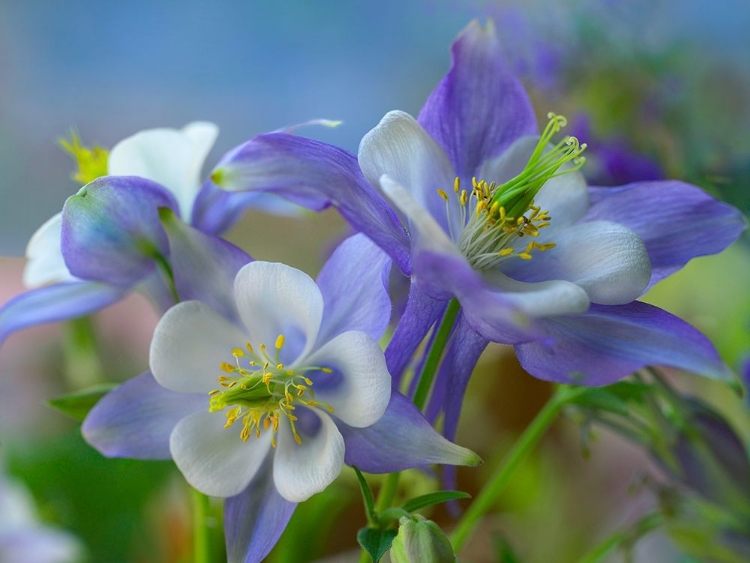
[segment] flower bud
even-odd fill
[[[449,540],[436,523],[416,514],[413,518],[401,517],[398,534],[392,544],[390,555],[392,563],[454,563],[456,558]]]

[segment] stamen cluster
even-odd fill
[[[283,334],[276,338],[274,358],[268,355],[265,344],[259,344],[260,353],[256,353],[252,345],[248,341],[244,349],[234,348],[232,352],[234,363],[225,362],[219,365],[224,373],[217,378],[221,388],[210,391],[209,412],[218,412],[227,409],[225,429],[230,427],[241,418],[243,427],[239,436],[245,443],[253,433],[259,438],[263,430],[272,430],[271,440],[272,446],[276,448],[276,436],[282,416],[288,419],[296,444],[302,444],[295,423],[298,419],[294,412],[296,408],[295,403],[310,407],[322,407],[332,413],[334,409],[330,405],[314,400],[315,394],[312,389],[313,381],[302,374],[311,371],[333,372],[329,368],[312,366],[303,368],[288,369],[280,362],[279,353],[285,342]],[[247,357],[247,367],[241,366],[241,359]]]
[[[541,243],[532,241],[522,246],[516,246],[517,240],[526,237],[538,237],[540,230],[549,226],[551,219],[548,211],[535,204],[535,196],[548,180],[581,169],[586,159],[581,155],[586,148],[586,144],[580,144],[577,138],[568,136],[548,150],[547,148],[552,136],[568,123],[565,117],[549,113],[550,120],[522,172],[503,184],[472,178],[471,193],[461,188],[460,178],[455,178],[453,191],[458,202],[459,223],[463,228],[460,233],[455,233],[451,215],[455,209],[447,192],[442,189],[437,190],[439,196],[445,200],[451,237],[475,269],[482,270],[493,268],[512,255],[525,260],[531,260],[534,250],[542,252],[556,247],[555,242]],[[574,165],[561,168],[570,161]]]

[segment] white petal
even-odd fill
[[[380,419],[389,403],[391,390],[391,378],[386,365],[383,352],[375,340],[363,332],[350,331],[341,334],[321,347],[305,360],[309,365],[329,368],[334,370],[333,374],[315,372],[312,389],[316,392],[315,399],[330,404],[334,409],[333,414],[349,426],[358,427],[368,427]],[[336,385],[324,386],[326,377],[333,378],[343,378]],[[318,384],[325,387],[319,389]]]
[[[36,288],[51,283],[76,280],[66,266],[61,250],[61,228],[62,214],[58,213],[45,222],[32,236],[26,248],[26,256],[28,261],[25,268],[23,278],[24,284],[29,288]]]
[[[248,339],[239,329],[206,305],[197,301],[188,301],[176,305],[167,311],[155,328],[150,350],[150,367],[155,378],[163,386],[174,391],[198,393],[207,393],[217,387],[217,377],[222,374],[219,364],[233,361],[232,348],[242,348]]]
[[[303,502],[313,495],[324,490],[341,472],[344,461],[344,440],[330,416],[316,412],[321,424],[314,436],[301,435],[302,443],[298,445],[294,440],[288,420],[282,418],[277,437],[278,445],[273,470],[274,481],[277,489],[284,498],[292,502]]]
[[[200,173],[203,163],[214,141],[218,131],[212,124],[199,122],[190,124],[183,130],[160,128],[145,130],[125,139],[116,145],[110,153],[108,161],[108,171],[110,175],[138,176],[160,183],[172,192],[179,203],[182,220],[190,221],[193,202],[200,187]]]
[[[240,436],[241,421],[236,422],[231,428],[224,428],[226,417],[220,412],[211,413],[206,410],[189,415],[177,424],[170,438],[170,452],[177,466],[191,486],[205,494],[218,497],[230,497],[240,493],[245,489],[258,470],[270,449],[270,432],[265,432],[257,439],[253,434],[247,442],[243,442]]]
[[[384,193],[391,201],[406,217],[409,221],[412,233],[411,234],[415,241],[415,246],[422,250],[430,250],[453,254],[461,255],[460,251],[444,230],[435,220],[424,207],[420,205],[408,191],[400,184],[387,175],[383,175],[380,179],[380,185]]]
[[[287,339],[303,337],[304,341],[302,349],[293,357],[284,357],[284,363],[291,364],[298,357],[303,357],[307,355],[316,341],[322,318],[323,308],[323,297],[315,282],[306,274],[285,264],[264,262],[253,262],[240,269],[235,280],[234,291],[237,308],[250,336],[250,341],[255,347],[265,343],[272,351],[277,337],[283,333]]]
[[[584,216],[589,207],[589,201],[587,184],[581,172],[572,172],[547,181],[538,193],[535,199],[535,203],[544,209],[549,211],[552,218],[551,225],[546,231],[552,231],[571,224]],[[527,136],[519,139],[515,142],[500,156],[484,163],[480,172],[481,179],[490,182],[506,182],[520,173],[527,163],[539,140],[539,136]],[[561,168],[569,168],[573,165],[568,163]]]
[[[441,189],[451,195],[450,199],[454,232],[460,232],[458,209],[458,197],[452,192],[455,174],[446,153],[430,136],[412,116],[401,111],[392,111],[385,115],[378,125],[364,136],[360,144],[358,158],[363,173],[371,184],[378,186],[381,176],[385,174],[402,185],[423,208],[447,231],[449,230],[447,221],[446,202],[438,195],[437,190]]]
[[[541,317],[580,313],[586,311],[589,306],[589,300],[585,291],[575,284],[567,281],[559,280],[531,283],[521,282],[510,278],[499,272],[489,272],[484,277],[489,283],[503,292],[503,297],[519,307],[524,312],[532,317]]]
[[[535,255],[532,260],[514,265],[515,271],[523,274],[523,279],[558,279],[571,281],[584,289],[592,302],[607,305],[626,304],[638,298],[647,287],[651,274],[651,265],[644,243],[633,231],[619,224],[606,221],[593,221],[573,225],[557,232],[552,240],[557,244],[556,248]]]

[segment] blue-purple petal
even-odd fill
[[[150,372],[146,372],[124,383],[103,397],[89,413],[82,426],[82,433],[87,442],[107,457],[166,460],[171,458],[169,446],[170,435],[177,423],[185,417],[199,410],[208,409],[208,397],[200,394],[174,392],[159,385]]]
[[[322,323],[318,337],[319,344],[327,342],[339,334],[354,330],[366,333],[376,340],[380,338],[389,324],[391,313],[391,303],[388,293],[391,258],[363,234],[358,234],[346,239],[334,252],[323,267],[316,280],[324,299],[324,310]]]
[[[615,188],[590,187],[591,208],[584,220],[609,220],[626,226],[638,234],[645,243],[652,265],[652,275],[649,287],[678,270],[694,257],[718,253],[736,240],[747,226],[746,220],[737,209],[712,197],[696,186],[677,181],[656,181],[635,183]]]
[[[396,215],[382,196],[365,180],[355,156],[340,148],[317,141],[287,134],[276,133],[257,136],[224,156],[212,175],[215,183],[230,191],[257,191],[273,193],[300,205],[317,211],[333,205],[356,230],[363,232],[388,253],[403,271],[409,272],[409,246],[408,237]]]
[[[491,341],[503,343],[515,343],[528,341],[534,338],[539,331],[534,321],[511,302],[507,295],[487,284],[479,273],[472,269],[466,260],[460,256],[424,251],[415,256],[413,264],[417,287],[432,297],[438,299],[449,299],[454,296],[458,299],[467,322],[476,332]]]
[[[443,435],[451,441],[455,437],[465,392],[474,369],[482,353],[487,346],[489,341],[474,331],[468,324],[461,313],[458,318],[445,355],[436,379],[426,414],[427,419],[434,422],[441,409],[444,413]]]
[[[168,256],[168,243],[159,218],[159,208],[177,209],[177,205],[172,195],[160,185],[142,178],[109,176],[98,179],[86,185],[75,195],[68,198],[63,209],[61,248],[66,264],[73,275],[83,279],[105,282],[122,287],[131,287],[155,269],[155,256]]]
[[[393,379],[393,387],[399,389],[404,372],[410,364],[415,352],[436,321],[445,309],[448,302],[427,297],[415,284],[411,284],[405,310],[398,323],[386,350],[385,355],[388,369]]]
[[[28,291],[21,294],[10,300],[0,308],[0,346],[12,333],[25,328],[70,319],[93,313],[123,298],[127,290],[97,282],[77,281],[56,284]]]
[[[266,213],[291,216],[298,215],[301,208],[282,198],[269,193],[249,192],[228,192],[219,188],[209,180],[204,184],[195,201],[192,212],[191,225],[207,234],[220,235],[229,230],[250,209],[262,211]]]
[[[451,443],[435,431],[409,399],[394,390],[389,405],[381,419],[373,425],[365,428],[352,428],[336,420],[337,425],[345,440],[345,462],[369,473],[386,473],[434,464],[475,465],[481,461],[479,457],[471,451]]]
[[[444,148],[458,174],[463,178],[467,179],[474,175],[484,161],[501,154],[510,144],[521,136],[536,134],[537,125],[532,106],[523,87],[504,60],[494,26],[490,21],[484,28],[474,20],[461,34],[453,44],[451,69],[429,97],[421,111],[418,119],[420,123]]]
[[[277,542],[288,523],[297,505],[281,497],[274,484],[272,466],[273,456],[267,456],[266,460],[245,491],[238,495],[227,499],[224,505],[224,528],[226,539],[228,563],[257,563],[263,560]]]
[[[637,301],[626,305],[612,306],[593,305],[587,313],[543,320],[547,337],[534,342],[517,345],[515,349],[521,365],[530,373],[538,378],[558,382],[589,386],[600,386],[613,383],[648,365],[673,367],[715,378],[732,381],[736,378],[723,362],[711,342],[699,331],[681,319],[657,307]]]
[[[248,254],[238,247],[221,238],[205,234],[182,222],[173,212],[162,212],[163,225],[168,238],[170,250],[170,260],[176,288],[181,301],[198,300],[205,303],[228,319],[239,320],[234,298],[234,280],[238,271],[252,260]]]

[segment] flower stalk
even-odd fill
[[[552,424],[565,406],[579,395],[586,392],[586,388],[560,386],[522,434],[489,481],[469,507],[453,531],[450,537],[454,549],[457,553],[470,537],[479,521],[492,507],[511,479],[519,465],[526,459],[539,442],[546,431]]]

